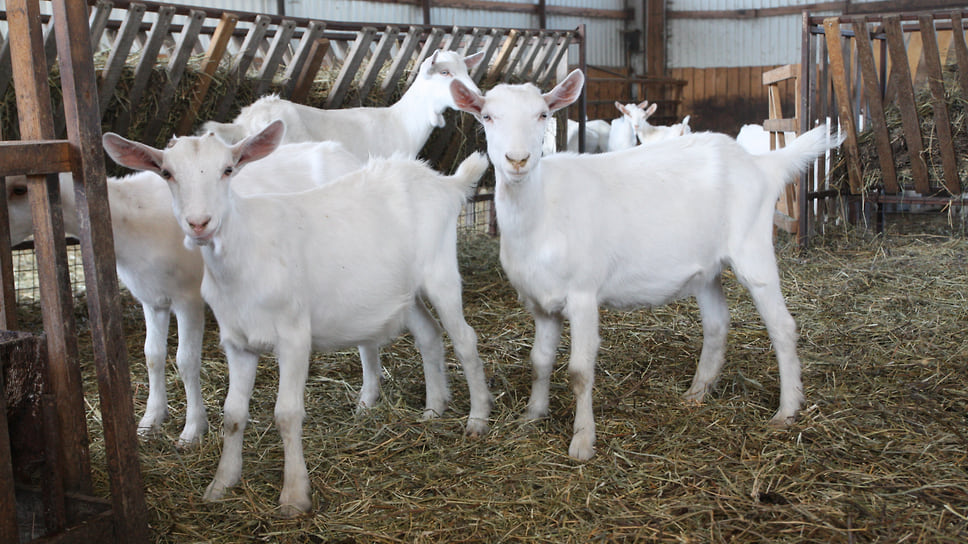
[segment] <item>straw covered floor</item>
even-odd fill
[[[602,345],[596,377],[597,455],[582,463],[567,457],[574,404],[567,377],[567,326],[552,381],[551,417],[529,425],[520,421],[530,391],[533,324],[499,269],[496,238],[463,234],[459,242],[466,317],[476,330],[495,402],[490,435],[476,441],[462,436],[469,401],[461,370],[449,351],[449,373],[454,394],[451,411],[437,421],[421,421],[424,382],[416,350],[406,335],[382,351],[386,375],[383,403],[364,415],[353,414],[361,375],[356,351],[314,355],[307,386],[304,443],[315,503],[312,515],[282,520],[275,512],[281,482],[282,446],[272,419],[277,384],[275,362],[266,356],[260,366],[245,437],[243,479],[220,503],[205,503],[200,498],[216,469],[221,445],[219,427],[228,378],[214,320],[210,316],[201,376],[212,429],[197,448],[179,452],[173,445],[184,422],[184,395],[172,363],[168,372],[171,418],[161,435],[142,441],[141,454],[153,538],[161,543],[320,542],[961,542],[968,540],[968,302],[968,240],[943,234],[871,234],[856,231],[825,235],[807,252],[784,240],[777,242],[784,292],[802,333],[799,346],[807,402],[796,425],[783,431],[766,426],[779,401],[776,363],[767,334],[746,293],[728,273],[725,282],[733,316],[726,364],[719,387],[702,406],[687,405],[680,398],[690,382],[702,343],[698,310],[691,300],[652,310],[602,313]],[[144,412],[148,384],[142,354],[144,328],[140,307],[126,294],[123,302],[137,418]],[[80,338],[97,486],[108,493],[90,342],[82,318]]]

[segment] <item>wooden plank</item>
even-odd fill
[[[503,73],[520,35],[518,30],[512,28],[509,32],[502,45],[495,61],[488,71],[487,80],[490,83],[496,82]]]
[[[166,69],[168,77],[159,97],[157,113],[147,127],[143,136],[143,141],[151,145],[161,146],[170,135],[160,133],[162,127],[167,120],[170,111],[173,104],[177,88],[186,68],[205,18],[205,13],[200,10],[190,10],[188,25],[184,27],[177,43],[174,53],[170,58]]]
[[[762,124],[764,131],[771,132],[777,132],[781,133],[786,132],[798,132],[800,128],[799,118],[768,118],[763,120]]]
[[[290,97],[293,102],[305,103],[321,65],[329,46],[329,40],[321,38],[316,40],[309,53],[309,60],[303,66],[303,70],[296,79],[296,84]]]
[[[464,49],[463,54],[467,56],[474,54],[480,49],[487,35],[489,29],[485,28],[474,28],[472,32],[472,36],[466,48]]]
[[[0,96],[6,94],[6,91],[12,80],[12,68],[10,58],[10,54],[9,39],[0,33]]]
[[[562,65],[562,60],[566,58],[566,54],[572,42],[574,37],[572,33],[568,33],[560,37],[555,47],[555,53],[550,63],[548,63],[546,68],[542,75],[536,79],[535,83],[539,88],[544,89],[548,87],[553,78],[556,78],[558,67]]]
[[[560,32],[554,32],[543,42],[541,55],[536,60],[532,71],[528,79],[533,83],[537,84],[537,81],[541,74],[545,73],[552,65],[555,53],[557,49],[557,45],[562,36]]]
[[[278,68],[288,47],[296,28],[296,22],[290,19],[284,19],[279,25],[276,30],[268,52],[263,59],[263,63],[258,72],[255,78],[254,93],[257,97],[261,96],[271,84]]]
[[[38,280],[41,291],[41,309],[48,346],[49,374],[52,393],[56,396],[62,443],[60,461],[64,471],[64,488],[87,493],[92,489],[85,409],[76,338],[76,332],[66,255],[66,246],[57,175],[47,176],[28,176],[28,195],[34,221],[35,250],[38,264]],[[47,67],[43,52],[38,2],[30,0],[7,0],[8,33],[18,39],[11,39],[11,55],[19,116],[21,140],[49,140],[53,138],[53,125]],[[83,53],[90,58],[90,48]]]
[[[6,141],[0,142],[0,175],[15,175],[44,174],[71,171],[71,154],[70,143],[66,140],[33,140],[31,141]]]
[[[518,67],[525,55],[536,32],[529,30],[525,30],[520,41],[518,46],[514,52],[503,73],[502,81],[507,82],[512,82]]]
[[[418,45],[422,30],[415,26],[411,26],[408,31],[392,63],[385,76],[380,88],[380,93],[385,100],[389,100],[391,94],[399,85],[399,81],[403,76],[406,67],[412,55]]]
[[[5,361],[1,361],[0,366],[0,406],[4,406],[4,410],[0,410],[0,542],[9,543],[21,542],[17,517],[17,504],[14,483],[14,478],[10,439],[6,411],[7,404],[5,394],[4,371]],[[0,204],[3,219],[6,219],[6,200],[5,195]],[[1,244],[9,244],[9,238],[0,235],[0,250],[4,249]],[[4,189],[4,183],[0,178],[0,189]],[[5,253],[0,253],[0,257],[10,252],[7,246]],[[0,315],[0,321],[4,317]]]
[[[284,82],[282,96],[286,97],[290,97],[295,87],[297,78],[303,73],[304,65],[308,62],[310,55],[314,48],[318,51],[318,46],[316,42],[321,38],[326,26],[324,22],[320,21],[311,21],[306,29],[304,29],[302,37],[284,72],[283,79]]]
[[[194,90],[188,108],[176,129],[176,134],[189,134],[197,119],[198,112],[206,97],[214,76],[227,49],[228,45],[239,19],[237,14],[229,12],[224,12],[210,40],[204,57],[199,68],[201,76]]]
[[[938,145],[942,161],[943,175],[943,182],[947,190],[953,195],[961,195],[961,187],[957,166],[957,160],[953,145],[953,133],[945,96],[944,82],[933,18],[930,14],[921,14],[918,19],[924,48],[924,57],[928,83],[932,98],[933,118],[938,137]]]
[[[324,108],[335,108],[344,106],[344,100],[357,73],[365,58],[369,53],[369,48],[377,32],[374,27],[363,27],[358,34],[338,75],[328,95]]]
[[[962,92],[962,96],[968,96],[968,46],[966,46],[965,34],[964,30],[953,32],[953,45],[955,52],[955,56],[957,67],[957,72],[959,84]],[[960,11],[955,11],[951,13],[952,25],[953,29],[963,29],[963,23]]]
[[[125,12],[125,17],[113,43],[100,76],[101,82],[98,91],[101,117],[103,117],[112,101],[115,89],[120,79],[127,60],[131,47],[138,32],[146,9],[145,5],[140,3],[132,3]]]
[[[546,32],[542,31],[536,35],[532,49],[517,74],[520,79],[526,80],[530,80],[531,73],[536,70],[535,63],[540,53],[545,49],[544,44],[552,40],[557,36],[557,33]]]
[[[18,330],[17,306],[11,245],[10,235],[0,235],[0,330]],[[7,186],[4,176],[0,175],[0,218],[0,225],[9,225],[8,197]],[[7,436],[5,429],[0,429],[0,471],[5,466],[2,449]],[[0,379],[0,405],[6,406],[2,401],[4,388]],[[0,525],[4,523],[3,519],[4,513],[0,511]],[[0,510],[3,509],[3,497],[0,495]],[[0,488],[2,488],[4,479],[0,476]],[[4,412],[0,412],[0,418],[5,418]],[[4,534],[0,526],[0,537]]]
[[[379,40],[368,64],[361,76],[358,90],[360,97],[361,103],[365,102],[374,86],[383,66],[390,57],[392,49],[396,42],[399,32],[399,28],[391,25],[386,27]]]
[[[175,6],[162,6],[158,9],[157,18],[151,28],[134,71],[134,77],[128,94],[127,107],[121,111],[113,126],[113,130],[119,134],[128,135],[132,112],[139,109],[159,53],[166,37],[175,12]]]
[[[762,75],[762,84],[767,85],[790,79],[797,78],[800,73],[800,68],[799,64],[788,64],[765,71]]]
[[[466,29],[455,25],[450,32],[450,35],[445,46],[441,48],[452,51],[458,51],[462,40],[466,32]]]
[[[414,60],[413,67],[407,79],[407,88],[409,88],[419,73],[419,68],[423,61],[430,56],[433,52],[437,50],[443,39],[445,33],[443,29],[438,28],[434,28],[427,37],[423,47],[420,52]]]
[[[90,35],[91,51],[92,54],[96,53],[101,39],[114,6],[112,2],[105,0],[99,0],[96,5],[94,13],[91,19],[89,30]]]
[[[850,189],[853,194],[859,194],[864,190],[862,172],[857,141],[857,135],[847,82],[848,74],[846,70],[843,52],[839,18],[826,18],[824,22],[825,37],[827,42],[833,83],[838,103],[838,111],[841,125],[847,133],[844,144]]]
[[[147,510],[138,454],[139,450],[121,309],[106,177],[101,144],[100,117],[97,105],[97,90],[88,34],[86,6],[73,0],[53,0],[54,21],[58,37],[59,62],[69,138],[77,154],[74,171],[75,204],[80,221],[80,243],[82,251],[88,312],[99,392],[101,418],[110,485],[116,542],[139,543],[148,541]],[[56,233],[64,240],[63,231]]]
[[[863,87],[868,108],[867,124],[873,133],[885,191],[892,194],[900,191],[897,178],[894,154],[891,145],[881,94],[881,87],[874,62],[873,51],[869,31],[865,22],[856,19],[853,24],[859,64],[863,80]]]
[[[887,16],[882,21],[887,39],[890,56],[895,59],[892,63],[892,78],[895,84],[896,97],[895,102],[900,112],[904,137],[911,163],[912,176],[914,180],[915,190],[922,194],[927,194],[930,190],[930,184],[928,171],[924,156],[924,148],[910,68],[910,63],[896,60],[907,58],[899,16]]]
[[[226,79],[226,88],[219,102],[214,117],[216,121],[223,122],[227,119],[229,112],[233,107],[239,86],[245,79],[248,71],[266,35],[271,20],[269,16],[260,14],[256,18],[238,49],[238,53],[233,60],[229,75]]]

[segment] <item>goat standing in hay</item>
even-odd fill
[[[500,259],[509,279],[535,320],[535,342],[530,356],[535,370],[526,418],[541,418],[548,414],[550,377],[564,318],[570,321],[572,338],[569,372],[577,402],[570,456],[583,461],[593,457],[596,437],[592,398],[595,362],[599,346],[598,313],[600,305],[622,309],[662,305],[683,297],[696,296],[701,311],[704,339],[696,374],[684,398],[699,403],[717,381],[724,363],[729,314],[721,283],[722,270],[728,265],[748,291],[765,323],[777,353],[781,385],[779,408],[771,422],[777,425],[792,424],[803,401],[799,359],[796,352],[796,325],[783,300],[772,240],[773,208],[785,184],[833,145],[824,126],[808,132],[783,149],[759,156],[750,155],[725,134],[699,133],[600,155],[555,154],[541,158],[542,141],[549,115],[577,100],[585,78],[577,69],[551,91],[542,95],[535,85],[498,85],[485,96],[456,82],[451,85],[457,107],[474,115],[484,125],[489,155],[496,171],[495,207],[501,232]]]
[[[423,357],[427,386],[426,418],[442,414],[449,399],[440,327],[420,300],[425,296],[437,311],[463,367],[470,392],[471,407],[465,431],[470,437],[486,434],[492,401],[477,348],[476,332],[464,321],[456,253],[456,220],[462,204],[486,169],[487,159],[478,153],[466,158],[453,176],[442,176],[419,161],[400,159],[376,160],[326,186],[299,193],[238,197],[231,188],[233,179],[247,163],[260,160],[273,164],[272,154],[283,137],[284,124],[277,120],[260,132],[231,147],[213,134],[175,139],[164,151],[108,134],[103,135],[104,148],[115,161],[131,168],[156,172],[168,181],[174,214],[186,237],[200,247],[205,265],[202,294],[216,316],[229,368],[229,388],[224,407],[224,444],[218,470],[203,497],[216,501],[241,479],[242,440],[260,352],[274,351],[279,364],[279,385],[274,417],[284,444],[284,480],[280,498],[281,514],[291,516],[310,511],[310,485],[302,447],[302,423],[305,415],[304,394],[311,349],[329,350],[364,344],[376,348],[397,336],[404,327],[410,330]]]
[[[361,160],[365,161],[372,157],[389,157],[397,153],[415,159],[434,129],[445,125],[444,111],[455,108],[449,89],[451,81],[460,81],[469,88],[477,89],[468,72],[483,59],[483,52],[465,57],[454,51],[437,51],[422,62],[412,84],[397,102],[387,107],[363,107],[336,109],[321,109],[291,102],[274,95],[266,96],[245,107],[232,123],[206,122],[202,132],[213,132],[231,144],[258,132],[274,120],[283,120],[286,125],[285,143],[308,141],[337,140]]]

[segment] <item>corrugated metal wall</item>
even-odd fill
[[[423,23],[423,12],[421,7],[416,5],[352,0],[285,0],[285,13],[292,16],[335,21],[367,22],[406,25]],[[587,52],[587,62],[592,65],[611,66],[621,66],[625,64],[624,46],[622,40],[624,21],[599,18],[585,18],[555,15],[548,15],[546,22],[548,29],[574,29],[582,23],[586,24]],[[431,24],[513,28],[537,28],[540,22],[534,14],[481,10],[433,7],[430,11]],[[277,0],[164,0],[174,4],[189,5],[277,14]],[[625,0],[547,0],[547,6],[580,7],[619,11],[625,9]],[[577,63],[577,47],[569,53],[573,63]],[[513,4],[521,4],[524,0],[508,1]]]

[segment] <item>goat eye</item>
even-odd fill
[[[449,70],[441,70],[439,73],[442,75],[446,76],[450,76],[451,74]]]
[[[223,176],[227,176],[225,177],[231,176],[234,171],[234,167],[229,166],[225,168],[223,172]]]
[[[162,178],[166,180],[171,180],[172,178],[172,174],[166,169],[162,169],[159,173]]]
[[[492,119],[490,115],[488,114],[482,114],[482,120],[488,122],[490,122]]]
[[[549,118],[549,113],[547,112],[542,112],[539,116],[539,117],[541,120],[545,120]]]

